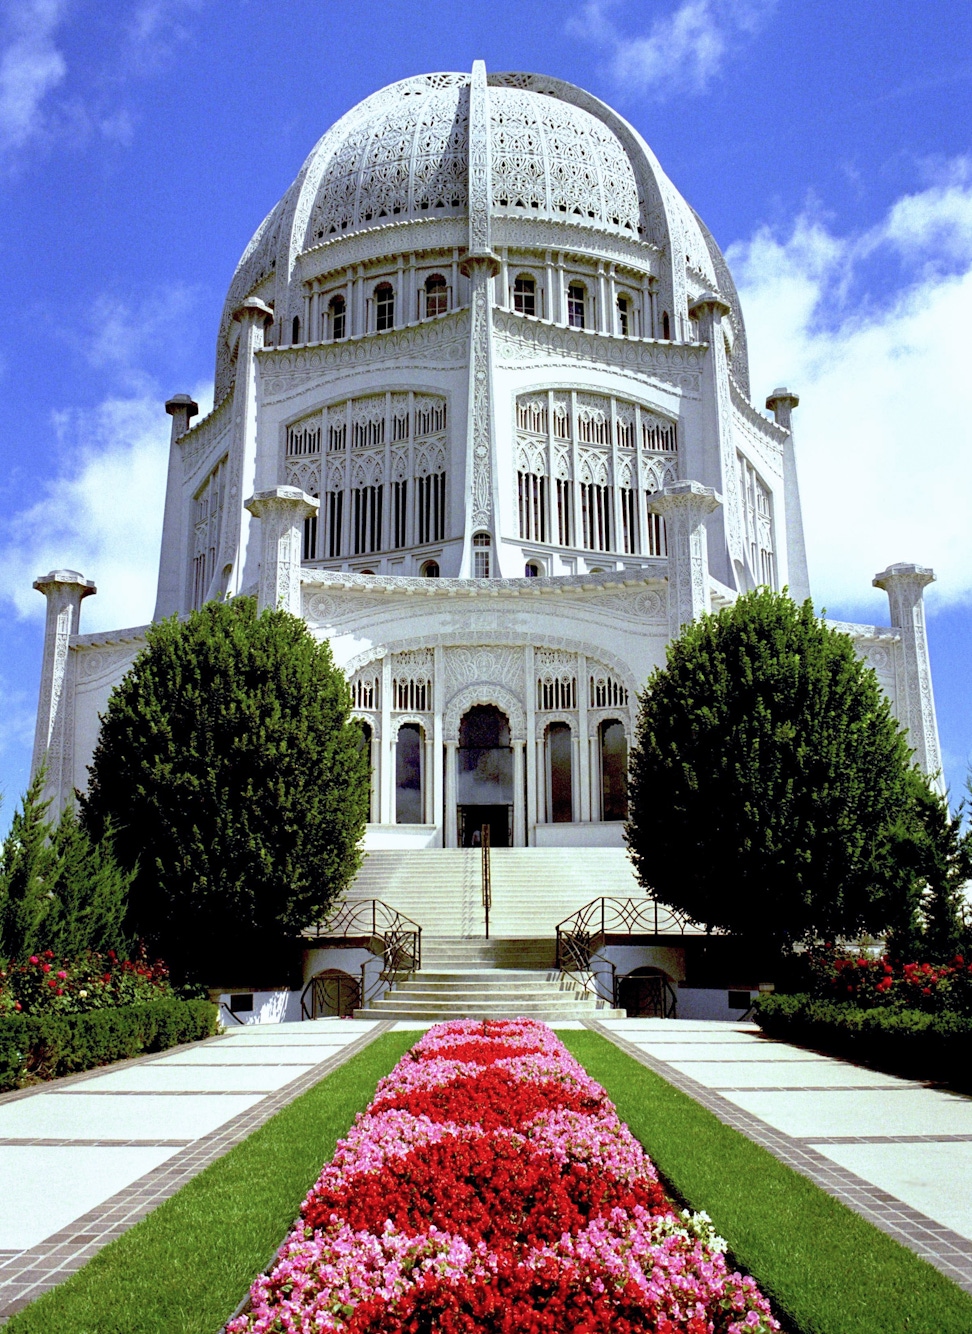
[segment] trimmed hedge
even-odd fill
[[[218,1030],[218,1007],[206,1000],[182,1000],[171,998],[137,1005],[105,1008],[78,1014],[58,1015],[15,1015],[0,1017],[0,1092],[14,1089],[37,1080],[46,1080],[210,1036]]]
[[[808,1046],[907,1078],[942,1082],[963,1090],[972,1089],[972,1019],[948,1011],[935,1015],[911,1009],[862,1008],[853,1004],[816,999],[806,994],[761,996],[754,1014],[755,1022],[771,1037]]]

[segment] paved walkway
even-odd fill
[[[972,1292],[972,1098],[870,1070],[762,1036],[755,1024],[617,1018],[588,1024],[708,1108],[722,1121],[738,1129],[919,1254],[966,1290]]]
[[[193,1177],[392,1024],[321,1020],[310,1022],[241,1027],[211,1040],[0,1096],[0,1321],[62,1280]]]

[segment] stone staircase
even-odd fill
[[[422,969],[366,1007],[355,1012],[355,1018],[390,1019],[437,1022],[447,1019],[529,1017],[552,1023],[594,1017],[623,1017],[625,1011],[615,1010],[558,973],[553,966],[553,942],[545,938],[477,939],[436,937],[423,945]],[[518,966],[504,966],[514,960]]]

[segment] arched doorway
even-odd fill
[[[457,772],[458,832],[460,846],[471,847],[480,844],[482,826],[489,825],[491,846],[510,846],[512,842],[514,786],[513,781],[513,754],[508,717],[493,705],[476,705],[467,711],[460,722]]]
[[[619,1007],[624,1009],[629,1017],[675,1018],[676,1014],[677,996],[669,977],[663,970],[649,966],[641,966],[617,980],[617,1002]]]

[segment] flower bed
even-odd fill
[[[526,1019],[494,1022],[462,1021],[434,1027],[379,1084],[375,1095],[311,1190],[272,1270],[253,1284],[248,1312],[229,1321],[226,1334],[303,1334],[312,1330],[367,1334],[466,1334],[475,1331],[532,1334],[656,1331],[661,1334],[766,1334],[779,1328],[753,1279],[731,1272],[706,1214],[679,1214],[665,1195],[652,1165],[605,1095],[546,1026]]]

